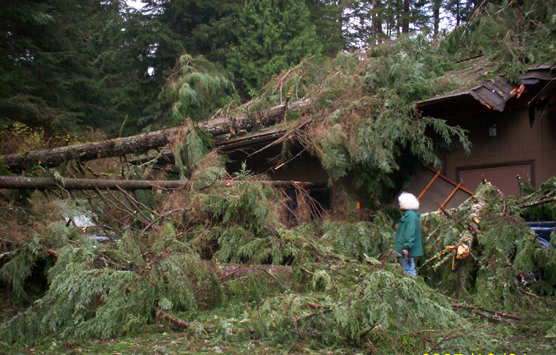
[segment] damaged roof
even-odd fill
[[[535,65],[529,67],[527,72],[520,75],[520,79],[516,84],[512,84],[505,80],[504,76],[498,75],[490,80],[483,81],[482,83],[471,88],[458,91],[450,94],[437,96],[432,98],[416,102],[417,109],[422,109],[439,103],[457,98],[469,97],[479,102],[487,108],[501,112],[505,109],[506,104],[511,98],[515,97],[519,98],[526,89],[526,86],[535,85],[542,81],[552,81],[556,76],[555,71],[556,65],[545,64]],[[481,69],[476,66],[468,69],[477,78]]]

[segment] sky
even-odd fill
[[[142,8],[144,4],[140,1],[142,0],[126,0],[127,4],[132,7],[137,9],[141,9]]]

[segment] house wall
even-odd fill
[[[449,122],[453,124],[457,124],[469,131],[468,136],[472,143],[471,154],[467,155],[462,148],[447,153],[445,170],[447,177],[457,182],[461,182],[462,172],[468,172],[474,169],[485,169],[477,172],[492,176],[496,173],[499,179],[504,176],[508,181],[512,179],[517,187],[515,173],[522,170],[525,175],[529,165],[531,170],[530,181],[535,187],[556,174],[556,109],[553,105],[542,117],[535,120],[533,127],[530,126],[528,113],[526,109],[513,110],[505,112],[492,112],[492,114],[466,118],[460,122]],[[489,130],[492,124],[496,124],[496,136],[489,136]],[[467,186],[464,178],[463,186],[474,191],[477,186]]]

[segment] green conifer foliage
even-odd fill
[[[524,293],[527,289],[536,294],[554,295],[556,288],[555,265],[556,267],[556,250],[543,247],[537,242],[535,235],[520,216],[521,210],[516,204],[523,199],[516,197],[503,197],[496,188],[487,183],[479,186],[473,199],[467,201],[458,208],[450,212],[461,224],[452,219],[442,218],[438,212],[422,217],[423,235],[429,235],[424,244],[426,250],[425,255],[427,259],[441,255],[421,270],[422,275],[430,277],[432,283],[442,279],[442,288],[454,296],[461,297],[485,307],[502,307],[509,310],[525,307],[534,307],[540,309],[545,306],[542,302]],[[460,260],[455,259],[454,253],[442,254],[444,247],[458,244],[467,239],[471,246],[471,253],[468,258]],[[467,223],[475,224],[481,233],[472,233],[467,228]],[[477,220],[472,219],[473,215]]]
[[[322,52],[327,55],[334,56],[345,47],[345,40],[342,35],[342,31],[343,21],[342,17],[343,7],[338,0],[305,0],[305,3],[310,13],[309,20],[315,25],[316,31],[316,35],[319,37],[323,47]]]
[[[523,204],[527,205],[531,204],[531,206],[524,208],[521,214],[524,219],[528,221],[552,221],[556,220],[556,203],[545,203],[537,205],[532,204],[533,202],[540,200],[550,201],[555,197],[556,191],[556,177],[552,177],[535,189],[524,179],[519,178],[520,188],[520,194],[524,199]]]
[[[326,221],[323,227],[325,231],[322,236],[323,239],[331,240],[334,244],[335,249],[339,252],[347,256],[353,257],[362,262],[367,257],[377,257],[389,248],[393,243],[393,236],[395,232],[393,228],[394,222],[385,214],[379,213],[372,222],[362,222],[350,223]]]
[[[99,1],[50,0],[21,2],[11,1],[0,9],[0,31],[2,40],[0,66],[0,123],[7,124],[21,122],[33,127],[44,127],[50,132],[74,133],[81,124],[98,125],[124,118],[116,111],[121,99],[121,83],[115,85],[112,79],[119,75],[107,67],[115,68],[117,64],[109,64],[109,56],[118,50],[115,46],[114,36],[121,32],[122,16],[120,12],[123,6],[119,0]]]
[[[444,44],[452,44],[448,48],[452,50],[457,49],[463,58],[473,55],[484,55],[497,65],[492,74],[503,73],[508,80],[516,82],[519,74],[524,72],[529,64],[552,63],[556,55],[556,50],[553,44],[556,37],[554,15],[556,11],[556,5],[552,2],[527,0],[520,4],[514,1],[503,1],[487,2],[465,28],[466,31],[455,31],[449,35],[450,39]],[[461,46],[456,48],[453,44]]]
[[[216,341],[240,342],[257,338],[273,344],[314,342],[322,346],[343,346],[363,350],[371,342],[377,351],[386,353],[394,347],[398,353],[412,353],[432,348],[472,351],[477,342],[493,346],[487,335],[495,329],[490,323],[478,322],[452,310],[453,299],[498,310],[548,310],[556,276],[555,251],[536,247],[528,229],[518,215],[517,200],[506,198],[505,206],[498,191],[487,185],[478,190],[474,198],[451,212],[460,220],[468,223],[470,211],[480,218],[480,234],[475,235],[471,255],[467,260],[456,261],[455,270],[451,268],[452,255],[432,262],[422,268],[417,279],[408,278],[393,258],[385,259],[393,241],[392,219],[380,213],[372,222],[307,224],[288,230],[281,228],[274,215],[279,195],[270,186],[260,182],[244,170],[226,187],[212,185],[199,190],[174,192],[161,197],[160,209],[176,201],[183,210],[143,234],[129,227],[118,242],[99,243],[89,238],[79,238],[79,232],[62,221],[51,225],[46,234],[28,242],[25,251],[18,250],[0,270],[2,278],[15,271],[8,283],[24,285],[29,264],[20,264],[21,258],[33,253],[40,258],[53,258],[54,264],[48,271],[48,290],[26,309],[2,324],[0,331],[1,341],[15,349],[26,344],[43,342],[46,336],[64,340],[83,338],[103,339],[149,329],[160,319],[160,311],[188,322],[187,336]],[[427,258],[469,235],[464,226],[437,214],[424,216],[422,227]],[[542,280],[531,286],[523,284],[518,275],[538,268],[544,269]],[[216,274],[215,269],[229,261],[251,265],[234,265],[231,272]],[[292,265],[276,271],[264,271],[262,264]],[[63,213],[80,211],[71,203],[63,203]],[[533,292],[547,297],[542,301],[520,292]],[[45,253],[45,246],[55,249],[56,258]],[[241,274],[243,268],[260,272],[256,274]]]
[[[309,20],[309,12],[302,1],[284,0],[255,0],[246,2],[238,16],[237,24],[239,44],[233,47],[228,57],[228,68],[233,71],[240,80],[244,90],[255,93],[274,75],[287,68],[298,63],[308,56],[320,53],[321,46],[315,33],[315,28]]]
[[[91,337],[106,338],[125,333],[136,332],[145,324],[153,319],[153,306],[166,311],[175,310],[194,310],[199,304],[194,295],[200,286],[219,293],[212,285],[210,273],[186,244],[180,242],[175,239],[175,231],[172,226],[166,225],[154,244],[150,245],[148,256],[141,253],[141,245],[135,237],[128,232],[118,244],[99,244],[91,239],[80,239],[78,243],[70,244],[57,250],[59,254],[56,264],[48,271],[49,287],[47,293],[30,308],[15,317],[1,327],[2,338],[9,343],[32,341],[46,334],[57,334],[68,338]],[[10,269],[3,267],[2,272]]]
[[[222,107],[232,99],[235,92],[234,86],[231,80],[231,76],[222,68],[208,61],[203,57],[193,57],[189,55],[183,55],[180,58],[173,74],[170,75],[166,86],[158,97],[161,99],[170,102],[172,106],[171,110],[173,123],[176,124],[182,122],[186,119],[190,119],[194,121],[205,119],[213,109]]]
[[[273,89],[269,89],[265,95],[268,99],[278,101],[276,86],[287,92],[291,90],[295,95],[307,93],[305,98],[311,98],[314,122],[301,139],[303,145],[318,158],[328,173],[330,184],[352,173],[357,187],[363,187],[369,194],[371,199],[382,198],[401,181],[392,180],[400,169],[400,162],[404,159],[429,165],[440,165],[437,153],[438,144],[450,145],[456,142],[468,150],[469,144],[462,128],[449,126],[445,121],[429,117],[419,117],[414,110],[414,102],[454,88],[456,83],[445,80],[441,77],[454,66],[421,34],[414,39],[403,37],[390,45],[378,46],[369,51],[365,57],[358,54],[341,53],[333,60],[325,62],[311,61],[295,68],[294,73],[287,72],[279,77]],[[402,168],[411,168],[410,163]],[[433,136],[438,138],[434,144]]]

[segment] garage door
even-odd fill
[[[515,195],[519,194],[519,190],[516,177],[518,175],[531,183],[533,170],[531,162],[527,164],[523,164],[506,166],[480,168],[465,170],[459,170],[459,182],[466,188],[474,192],[484,178],[499,189],[506,195]]]

